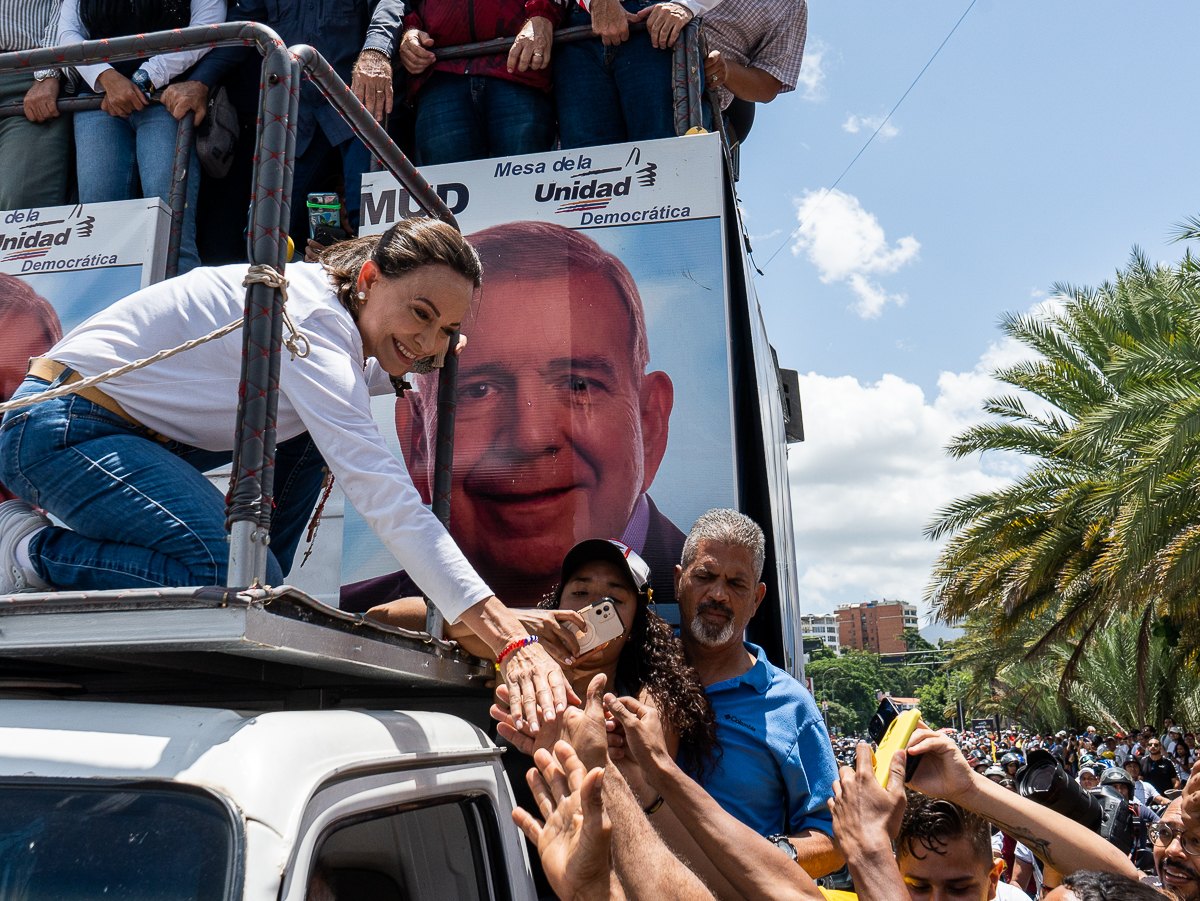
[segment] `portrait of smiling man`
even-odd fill
[[[469,322],[463,324],[470,343],[459,364],[450,532],[471,562],[502,599],[511,606],[533,606],[554,586],[564,555],[578,541],[589,538],[618,538],[639,552],[650,566],[656,599],[669,603],[674,593],[673,573],[686,537],[655,505],[649,494],[667,446],[675,388],[666,372],[648,370],[650,357],[643,304],[626,265],[586,235],[551,223],[524,221],[495,226],[468,236],[484,264],[484,283]],[[414,482],[428,502],[433,498],[437,373],[418,378],[418,390],[396,401],[397,433]],[[421,593],[401,572],[343,587],[342,608],[357,611]]]

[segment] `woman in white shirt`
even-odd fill
[[[202,48],[130,61],[76,67],[92,93],[104,95],[103,109],[76,113],[74,120],[79,201],[85,203],[133,199],[136,172],[143,197],[157,196],[167,203],[172,181],[178,123],[166,106],[148,104],[148,94],[180,80],[211,48]],[[226,0],[64,0],[60,12],[57,42],[63,44],[225,22]],[[188,165],[188,193],[180,244],[179,273],[186,272],[200,264],[196,246],[195,214],[201,174],[194,147]]]
[[[328,467],[348,498],[406,570],[413,574],[450,623],[461,619],[499,655],[506,679],[529,723],[565,708],[566,688],[560,668],[528,635],[537,612],[510,612],[475,572],[439,521],[423,505],[405,467],[388,450],[370,413],[370,394],[386,393],[419,363],[442,353],[467,314],[482,273],[476,253],[456,230],[436,219],[404,219],[381,237],[345,242],[328,264],[293,264],[288,267],[288,315],[310,346],[309,355],[280,361],[277,445],[268,583],[282,583]],[[231,459],[237,410],[242,338],[240,330],[91,389],[6,413],[0,428],[0,480],[22,499],[0,505],[0,595],[26,590],[96,590],[140,587],[224,584],[228,560],[223,496],[201,473]],[[90,318],[30,365],[30,374],[13,395],[18,398],[98,373],[203,335],[242,316],[246,265],[201,269],[139,291]],[[31,503],[59,517],[68,528],[53,526]]]

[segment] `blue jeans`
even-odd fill
[[[647,32],[632,33],[628,40],[614,47],[605,47],[599,38],[573,42],[556,47],[553,62],[561,147],[565,149],[629,141],[641,141],[675,136],[672,79],[673,49],[654,49]],[[568,16],[564,27],[590,24],[590,16],[576,6]],[[622,5],[630,13],[651,5],[651,0],[627,0]]]
[[[416,139],[417,165],[428,165],[541,152],[552,149],[555,133],[555,106],[550,94],[537,88],[492,76],[464,75],[435,71],[417,94]]]
[[[81,203],[105,202],[132,199],[135,170],[139,174],[143,197],[157,196],[168,204],[173,172],[178,122],[163,106],[154,105],[132,113],[128,118],[115,117],[102,110],[79,112],[74,117],[79,198]],[[196,211],[201,175],[201,168],[193,147],[188,166],[188,182],[179,257],[179,275],[200,265],[196,242]]]
[[[202,472],[230,462],[231,453],[206,451],[177,442],[158,443],[147,431],[79,396],[70,395],[6,413],[0,426],[0,480],[19,497],[59,517],[70,528],[50,527],[36,534],[29,545],[30,559],[39,576],[59,590],[80,590],[221,585],[226,581],[229,547],[225,528],[224,497]],[[307,432],[276,447],[275,502],[267,569],[268,584],[280,585],[291,564],[322,484],[324,462]],[[21,397],[46,391],[48,382],[28,376],[13,396]]]

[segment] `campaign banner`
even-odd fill
[[[534,604],[558,583],[562,558],[574,543],[592,537],[622,539],[647,559],[660,611],[673,600],[673,575],[687,530],[700,513],[715,507],[738,507],[720,144],[715,134],[425,167],[422,172],[447,203],[483,262],[483,285],[461,330],[470,339],[459,363],[450,531],[464,553],[501,599],[513,606]],[[414,391],[375,400],[375,419],[427,502],[432,500],[437,373],[411,377]],[[389,598],[420,593],[361,518],[346,504],[342,560],[342,606],[357,611]],[[380,234],[400,218],[423,213],[389,173],[368,173],[363,180],[361,233]]]
[[[164,277],[170,218],[168,206],[156,197],[152,198],[0,212],[0,272],[18,277],[51,303],[66,331],[96,311]]]
[[[43,354],[66,333],[100,309],[164,277],[170,218],[167,205],[156,198],[8,211],[0,211],[0,359],[0,401],[7,400],[24,378],[29,358]],[[12,496],[0,484],[0,501]]]

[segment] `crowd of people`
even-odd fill
[[[646,0],[473,0],[333,0],[317,3],[207,0],[0,0],[0,52],[230,21],[260,21],[276,31],[287,45],[313,45],[410,157],[424,165],[675,136],[671,51],[685,24],[701,13],[709,49],[703,75],[742,136],[753,118],[753,105],[796,87],[808,25],[806,0],[681,0],[654,4]],[[219,154],[191,156],[178,271],[244,260],[244,233],[251,190],[260,67],[259,55],[248,48],[200,48],[133,61],[0,73],[0,103],[23,102],[24,117],[0,118],[0,210],[156,196],[167,202],[174,171],[177,120],[191,116],[203,140],[223,145]],[[310,236],[304,199],[309,192],[336,192],[345,200],[345,232],[358,229],[361,176],[370,166],[370,153],[312,84],[304,83],[297,125],[291,235],[302,256]],[[439,61],[437,49],[500,38],[515,39],[509,52]],[[103,98],[99,110],[60,114],[55,102],[70,92]],[[555,28],[590,24],[594,39],[554,44]],[[208,133],[216,103],[236,114],[237,127]]]
[[[1141,765],[1157,771],[1166,746],[1189,748],[1187,733],[1172,722],[1130,737],[1102,736],[1093,728],[1077,734],[1039,735],[1018,731],[978,734],[919,727],[892,761],[886,787],[877,779],[871,745],[859,741],[841,768],[811,695],[742,636],[761,599],[762,533],[746,516],[732,511],[710,511],[689,532],[675,577],[681,619],[677,643],[648,603],[649,568],[619,543],[594,540],[577,545],[563,563],[561,585],[547,604],[568,627],[578,610],[609,596],[632,626],[618,642],[580,657],[572,628],[543,633],[582,702],[534,737],[517,728],[501,686],[492,713],[501,735],[535,762],[526,777],[532,794],[514,817],[537,848],[549,889],[563,899],[841,898],[844,894],[819,887],[817,881],[845,866],[859,899],[1132,899],[1173,897],[1180,901],[1200,900],[1200,770],[1175,769],[1161,787],[1135,779]],[[1092,829],[1027,797],[1015,784],[1027,756],[1041,750],[1081,786],[1113,786],[1144,818],[1144,847],[1130,854]],[[1118,767],[1116,747],[1127,748]]]

